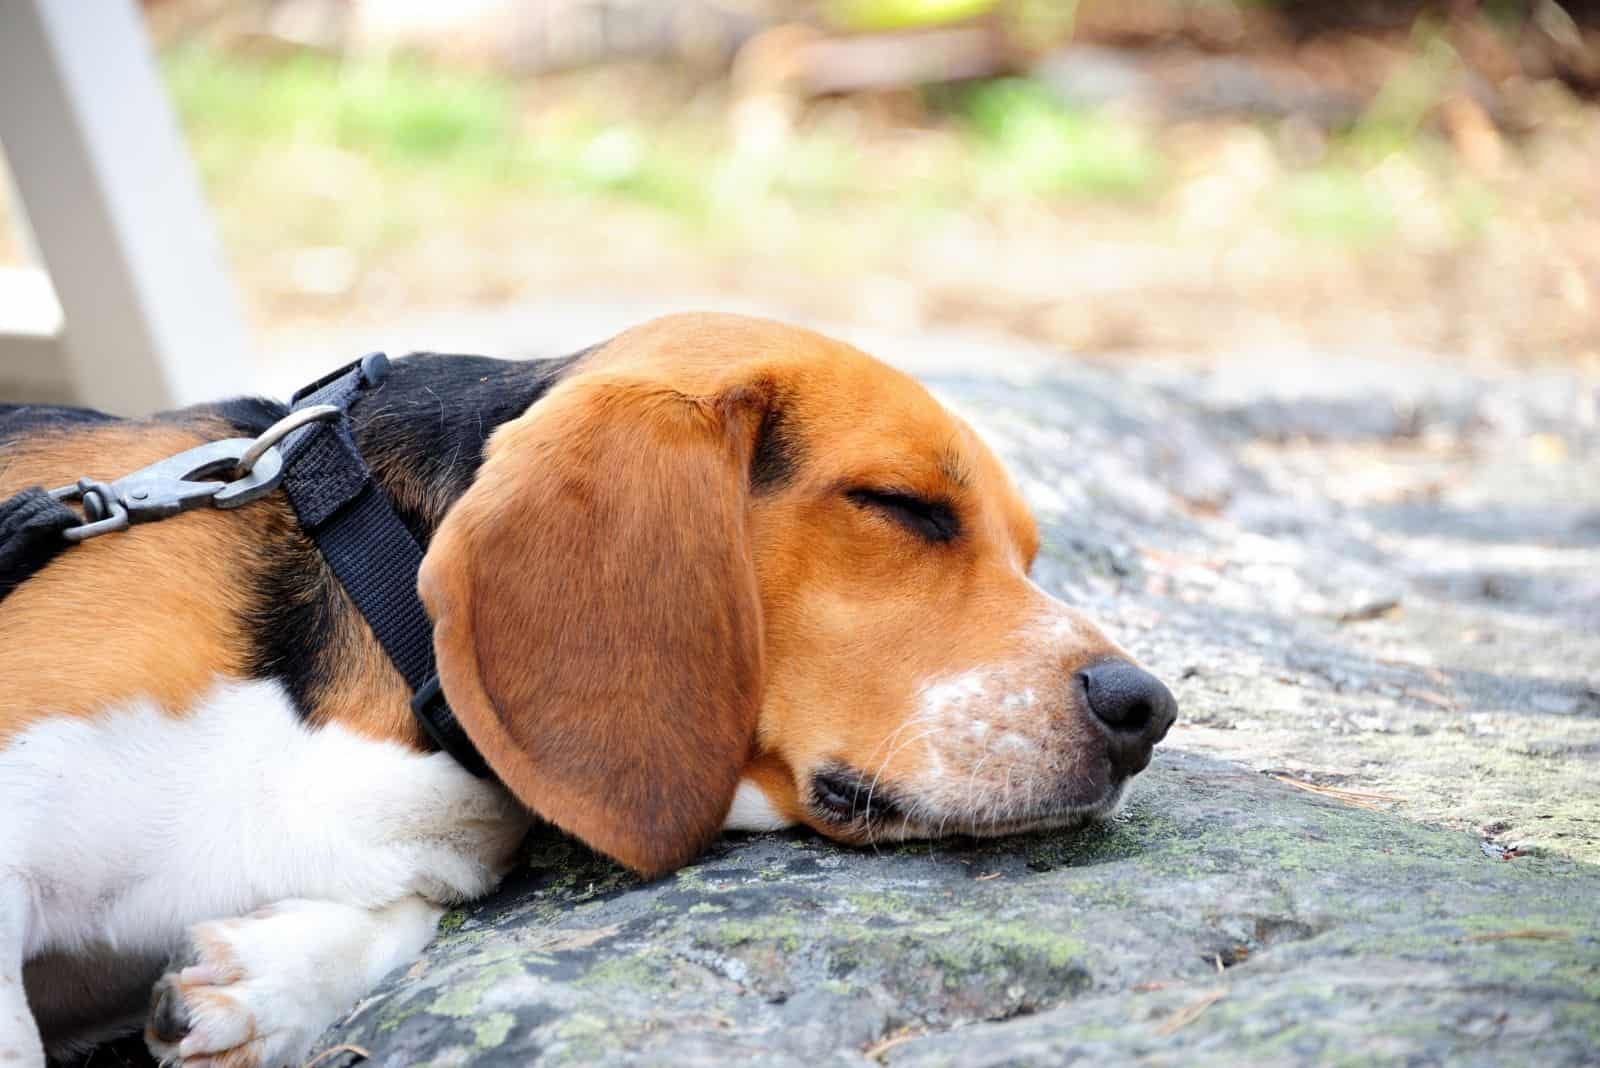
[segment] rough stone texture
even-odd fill
[[[1428,360],[1233,362],[1214,372],[1160,362],[1115,370],[1048,359],[974,361],[971,350],[927,379],[991,438],[1012,464],[1046,528],[1038,580],[1094,615],[1177,690],[1185,717],[1118,821],[1090,832],[850,851],[802,834],[728,840],[678,876],[644,885],[558,836],[531,841],[527,866],[493,899],[449,915],[439,943],[325,1037],[324,1047],[351,1042],[382,1064],[1057,1065],[1067,1063],[1600,1064],[1600,654],[1600,440],[1595,379],[1560,370],[1467,369]]]
[[[573,844],[551,838],[533,843],[530,870],[492,901],[450,915],[445,934],[423,963],[393,980],[332,1037],[368,1048],[384,1064],[659,1063],[867,1064],[934,1065],[1062,1064],[1072,1057],[1266,1063],[1380,1056],[1434,1063],[1590,1064],[1600,1046],[1600,872],[1560,858],[1490,859],[1471,835],[1433,830],[1293,790],[1258,774],[1202,756],[1167,753],[1117,822],[1086,833],[848,852],[799,833],[726,842],[679,875],[644,886]]]

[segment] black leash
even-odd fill
[[[412,691],[411,711],[432,743],[478,777],[488,777],[489,769],[446,703],[437,676],[430,623],[416,589],[423,552],[369,471],[350,432],[349,408],[364,391],[379,386],[388,372],[388,360],[381,352],[357,360],[295,393],[290,414],[254,439],[238,438],[201,445],[109,483],[85,479],[57,490],[30,487],[0,503],[0,600],[74,543],[201,506],[233,509],[282,487],[306,534],[311,538]],[[82,501],[82,519],[66,502]]]

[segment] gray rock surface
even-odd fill
[[[437,945],[324,1037],[325,1050],[347,1042],[381,1065],[531,1064],[996,1065],[1120,1064],[1600,1064],[1600,500],[1598,382],[1573,370],[1470,369],[1430,360],[1235,361],[1212,371],[1172,362],[1119,367],[1001,359],[956,361],[927,379],[1009,459],[1046,530],[1037,579],[1095,616],[1178,691],[1184,718],[1119,819],[1089,832],[849,851],[803,834],[730,838],[678,875],[646,885],[554,834],[531,840],[525,867],[494,898],[451,914]],[[332,1051],[323,1066],[356,1062],[356,1053]]]
[[[438,945],[329,1037],[368,1049],[380,1063],[405,1065],[663,1063],[970,1065],[1093,1063],[1293,1063],[1382,1058],[1413,1063],[1591,1063],[1600,1045],[1600,871],[1559,858],[1492,859],[1471,835],[1430,829],[1304,793],[1222,761],[1173,752],[1162,758],[1118,821],[1087,833],[848,852],[801,834],[727,841],[678,876],[643,885],[573,844],[550,838],[533,843],[529,870],[492,901],[450,915]]]

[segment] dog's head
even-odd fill
[[[436,532],[421,573],[446,697],[497,774],[534,811],[640,872],[658,873],[686,862],[724,825],[753,827],[800,823],[849,843],[958,833],[987,834],[1081,822],[1111,810],[1175,718],[1172,695],[1086,620],[1029,581],[1038,531],[1005,471],[979,439],[911,379],[847,346],[796,328],[729,316],[677,316],[631,330],[593,353],[528,411],[493,434],[479,475]]]

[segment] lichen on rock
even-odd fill
[[[426,967],[394,977],[359,1014],[326,1037],[370,1049],[380,1064],[709,1063],[747,1054],[855,1064],[880,1045],[887,1064],[1018,1064],[1138,1058],[1329,1060],[1353,1051],[1439,1063],[1487,1063],[1506,1051],[1542,1064],[1583,1063],[1600,1041],[1600,914],[1600,872],[1553,856],[1512,864],[1486,857],[1475,838],[1340,804],[1200,756],[1165,754],[1113,824],[1085,835],[1053,833],[991,842],[949,841],[877,856],[794,833],[725,840],[681,876],[640,885],[564,840],[539,847],[545,870],[526,870],[429,951]]]

